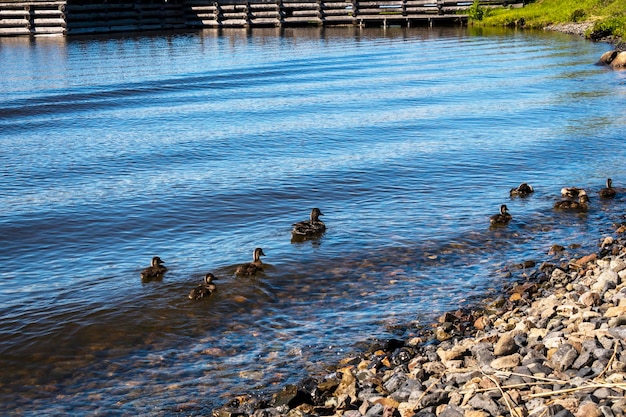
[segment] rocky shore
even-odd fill
[[[601,239],[598,252],[576,259],[562,258],[563,248],[555,245],[550,251],[551,258],[540,264],[530,260],[518,266],[519,279],[507,288],[504,295],[470,310],[461,310],[444,314],[437,323],[407,340],[386,340],[358,356],[346,358],[324,377],[307,379],[296,385],[289,385],[271,396],[241,395],[212,413],[217,417],[251,416],[258,417],[289,416],[397,417],[478,417],[501,416],[526,417],[620,417],[626,415],[626,239],[622,237],[626,227],[621,225],[614,236]]]

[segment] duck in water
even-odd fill
[[[510,196],[513,197],[517,196],[521,197],[525,197],[529,195],[534,192],[534,190],[532,186],[526,183],[521,183],[519,186],[510,190]]]
[[[606,188],[602,188],[599,192],[599,196],[602,198],[611,198],[615,197],[616,193],[616,191],[612,186],[612,180],[613,179],[609,178],[606,181]]]
[[[260,256],[265,256],[264,252],[263,252],[262,248],[256,248],[253,253],[253,262],[244,264],[236,268],[235,274],[241,276],[247,276],[247,277],[255,275],[259,271],[263,271],[263,265]]]
[[[304,239],[308,237],[313,237],[318,236],[324,233],[326,229],[325,223],[319,220],[319,216],[323,215],[319,208],[313,208],[311,211],[309,220],[298,222],[293,224],[292,234],[292,238],[296,240],[299,239]]]
[[[191,300],[201,300],[209,296],[216,291],[216,286],[212,281],[218,279],[211,273],[207,273],[202,283],[200,284],[189,293],[188,298]]]
[[[160,257],[156,256],[152,258],[151,265],[141,271],[140,275],[143,281],[147,281],[158,280],[162,279],[163,275],[168,269],[163,265],[163,262]]]
[[[509,214],[507,206],[503,204],[500,208],[500,213],[493,215],[490,217],[490,221],[491,225],[495,226],[500,225],[507,225],[512,218],[513,217]]]
[[[563,197],[570,198],[577,198],[582,194],[586,194],[585,190],[577,187],[567,187],[561,189],[561,194]]]
[[[579,197],[579,201],[572,200],[568,200],[560,201],[555,203],[554,208],[560,210],[576,211],[581,212],[586,212],[590,209],[588,204],[590,200],[584,191]]]

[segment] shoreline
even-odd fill
[[[613,237],[603,237],[598,251],[576,259],[558,259],[563,248],[554,245],[541,264],[530,261],[518,266],[519,278],[506,285],[496,299],[486,299],[469,308],[443,314],[433,326],[406,340],[388,340],[372,345],[368,351],[339,361],[322,379],[307,378],[296,385],[287,385],[272,395],[240,395],[212,412],[215,417],[253,416],[258,417],[290,416],[401,417],[484,417],[504,415],[522,417],[556,416],[594,417],[607,416],[626,417],[626,248],[626,225],[620,225]]]
[[[574,35],[597,42],[602,42],[614,45],[618,49],[626,49],[626,44],[622,38],[612,36],[596,39],[590,39],[586,37],[586,31],[594,26],[593,22],[582,22],[578,23],[572,22],[566,23],[552,24],[542,28],[547,31],[551,31]]]

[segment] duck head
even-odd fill
[[[260,256],[266,256],[262,249],[263,248],[255,248],[254,252],[253,253],[253,259],[255,262],[260,260]]]
[[[319,221],[319,216],[322,216],[323,214],[319,208],[313,208],[310,215],[310,220],[311,222],[315,222]]]
[[[211,273],[208,273],[205,275],[204,282],[207,285],[212,284],[213,281],[218,279]]]

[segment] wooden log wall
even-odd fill
[[[67,16],[68,34],[102,33],[111,32],[180,29],[187,28],[184,15],[184,1],[145,0],[137,1],[114,0],[105,2],[99,1],[77,1],[67,0]]]
[[[62,34],[66,31],[65,1],[53,1],[21,2],[14,1],[0,4],[0,36],[43,34]]]
[[[433,22],[460,23],[466,21],[466,16],[459,14],[471,6],[473,0],[44,0],[0,0],[0,35],[82,34],[133,31],[201,28],[324,25],[373,25],[377,26],[423,24],[433,25]],[[522,6],[526,0],[479,0],[483,7]]]

